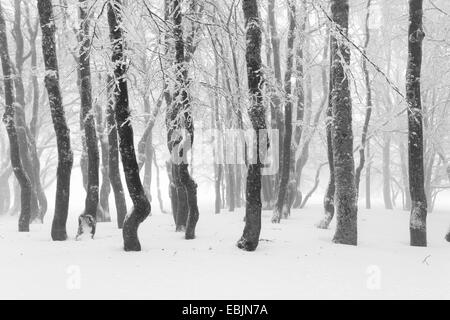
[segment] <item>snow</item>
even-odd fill
[[[241,251],[234,246],[243,229],[243,210],[232,214],[225,210],[219,215],[213,215],[212,204],[201,204],[200,217],[197,229],[197,240],[184,240],[182,233],[175,233],[172,215],[159,213],[157,204],[153,203],[154,215],[141,225],[140,238],[143,250],[138,253],[125,253],[122,249],[121,233],[114,223],[98,223],[95,240],[74,241],[77,228],[76,214],[71,214],[68,223],[69,240],[65,242],[51,242],[50,237],[51,218],[47,217],[45,225],[32,225],[30,234],[18,233],[16,218],[0,218],[0,299],[34,298],[49,299],[88,299],[92,298],[157,299],[298,299],[329,298],[360,299],[399,298],[450,299],[450,244],[443,239],[450,221],[450,215],[442,211],[431,213],[428,220],[429,248],[409,247],[409,213],[401,211],[387,211],[383,209],[359,210],[359,247],[337,245],[332,243],[335,222],[326,230],[319,230],[314,225],[322,216],[322,207],[318,204],[302,210],[294,210],[288,220],[282,220],[281,224],[271,224],[271,211],[264,211],[260,247],[251,253]]]

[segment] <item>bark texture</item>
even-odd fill
[[[425,35],[423,29],[422,19],[423,15],[423,0],[409,0],[409,17],[408,40],[408,59],[406,77],[406,95],[408,106],[408,147],[409,169],[409,182],[412,205],[411,209],[410,226],[410,242],[411,246],[427,246],[426,222],[427,214],[427,202],[424,189],[423,128],[423,121],[421,99],[421,83],[420,83],[422,59],[422,42]]]
[[[6,127],[7,132],[10,144],[10,156],[12,169],[20,185],[21,193],[21,209],[18,227],[20,232],[29,232],[29,227],[31,215],[31,199],[32,187],[31,182],[21,162],[19,146],[15,122],[15,103],[13,83],[13,76],[12,67],[8,50],[8,46],[6,28],[2,5],[0,3],[0,55],[2,66],[4,82],[5,108],[5,112],[3,116],[3,121]]]
[[[246,190],[246,200],[245,227],[241,238],[236,245],[241,249],[249,251],[255,251],[258,245],[261,226],[261,171],[262,165],[259,156],[260,150],[260,131],[266,129],[265,116],[265,110],[262,99],[261,88],[262,79],[261,70],[261,35],[262,31],[261,26],[261,22],[258,11],[258,4],[256,0],[243,0],[242,6],[245,18],[246,40],[246,55],[248,84],[250,96],[250,101],[248,107],[248,112],[256,138],[256,163],[249,163],[248,168]]]
[[[85,202],[85,209],[82,215],[78,218],[79,224],[77,237],[89,232],[93,239],[96,229],[97,215],[97,211],[99,203],[99,154],[94,114],[92,102],[92,88],[90,62],[90,49],[91,44],[90,37],[90,18],[87,13],[87,4],[86,0],[79,0],[79,10],[80,30],[78,35],[78,39],[80,44],[78,65],[80,78],[81,108],[81,114],[87,151],[88,174],[87,179],[87,192]]]
[[[45,82],[48,94],[49,102],[57,143],[58,154],[57,183],[55,201],[55,210],[52,228],[52,239],[58,241],[66,240],[67,236],[66,231],[66,224],[68,212],[70,193],[70,181],[73,162],[73,156],[70,139],[70,130],[66,121],[59,81],[58,63],[57,59],[55,37],[56,28],[51,0],[38,0],[38,8],[42,33],[42,47],[46,73]]]
[[[336,46],[331,47],[338,49],[332,51],[333,59],[331,74],[333,81],[333,88],[331,96],[333,113],[333,128],[332,132],[335,187],[335,202],[337,221],[337,226],[333,241],[340,244],[357,245],[357,213],[355,179],[355,173],[353,153],[352,110],[352,105],[349,87],[349,78],[345,73],[345,65],[350,65],[350,51],[348,45],[343,41],[338,41]],[[348,25],[349,9],[348,0],[333,0],[331,4],[332,19],[336,23],[335,27],[343,33],[348,35]],[[337,41],[335,37],[331,41]]]
[[[120,0],[115,0],[108,3],[108,21],[111,41],[113,46],[113,51],[112,60],[115,65],[114,74],[115,85],[114,89],[115,103],[115,117],[119,140],[119,147],[126,181],[129,193],[133,203],[133,207],[130,213],[126,216],[123,227],[124,251],[141,251],[141,246],[138,237],[138,227],[149,215],[151,211],[151,207],[142,185],[139,174],[139,167],[137,161],[134,145],[133,129],[130,122],[130,112],[128,96],[128,88],[127,81],[125,77],[128,66],[128,62],[124,54],[124,48],[125,42],[122,24],[121,8],[122,4]]]

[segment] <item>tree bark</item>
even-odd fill
[[[109,178],[114,194],[118,228],[122,230],[127,210],[125,196],[120,174],[119,165],[119,158],[118,141],[117,130],[114,107],[115,101],[113,90],[113,78],[109,76],[107,82],[107,93],[108,97],[106,117],[108,136],[108,149],[109,163]]]
[[[290,1],[288,5],[289,9],[289,26],[287,50],[287,58],[284,89],[285,93],[285,128],[283,142],[283,149],[281,169],[281,175],[280,184],[278,190],[278,196],[272,219],[272,223],[280,223],[282,215],[287,214],[290,204],[286,202],[289,181],[291,169],[291,153],[292,131],[292,108],[293,104],[291,95],[292,91],[292,81],[291,83],[294,55],[294,46],[296,23],[295,21],[296,17],[296,11],[295,4]]]
[[[336,232],[333,239],[334,243],[353,245],[357,245],[357,207],[356,202],[355,173],[353,153],[352,110],[352,105],[349,87],[349,79],[345,72],[344,63],[348,66],[350,63],[350,51],[348,45],[343,42],[338,42],[337,46],[332,46],[337,49],[332,52],[333,60],[331,72],[333,80],[332,101],[333,116],[334,124],[333,122],[332,138],[335,181],[335,201],[337,221],[337,225]],[[331,8],[332,16],[338,30],[346,35],[348,34],[348,17],[349,11],[348,0],[332,0]],[[331,41],[338,41],[335,37]],[[344,61],[341,61],[341,56]]]
[[[52,228],[52,239],[59,241],[66,240],[67,236],[66,231],[66,224],[68,212],[70,193],[70,184],[71,172],[73,164],[73,154],[71,148],[69,127],[67,126],[60,88],[59,81],[58,61],[57,60],[55,37],[56,28],[51,0],[38,0],[38,6],[42,36],[42,48],[46,72],[45,81],[49,99],[49,103],[57,141],[58,156],[57,179],[57,183],[55,201],[55,210]]]
[[[133,129],[130,122],[130,111],[128,97],[128,87],[126,77],[126,72],[128,67],[128,63],[124,53],[124,44],[125,46],[124,31],[122,25],[122,4],[120,0],[115,0],[108,3],[108,21],[111,41],[113,45],[113,51],[112,60],[115,65],[114,74],[116,84],[114,88],[115,104],[115,117],[119,140],[119,147],[128,190],[133,203],[133,207],[130,213],[126,216],[123,227],[124,251],[141,251],[141,246],[138,237],[138,227],[149,215],[151,211],[151,207],[142,185],[139,174],[139,170],[134,145]]]
[[[423,15],[423,0],[409,0],[409,17],[408,40],[408,59],[406,75],[406,95],[408,106],[408,147],[409,169],[409,181],[412,205],[410,223],[410,242],[411,246],[427,246],[426,222],[427,212],[427,202],[424,189],[423,137],[423,125],[421,99],[421,83],[420,83],[422,59],[422,42],[425,35],[423,29],[422,19]]]
[[[81,114],[87,151],[88,174],[87,187],[87,192],[85,202],[85,209],[78,219],[79,225],[77,237],[79,237],[88,232],[93,239],[96,229],[97,215],[97,211],[99,203],[99,154],[95,121],[92,103],[92,88],[90,62],[90,52],[91,48],[90,33],[90,18],[87,12],[87,4],[86,0],[79,0],[79,10],[80,30],[78,36],[78,40],[80,44],[78,64],[80,79],[81,107]]]
[[[248,251],[255,251],[258,245],[261,226],[261,173],[262,163],[259,155],[260,151],[260,133],[266,129],[265,116],[265,108],[262,100],[261,85],[262,82],[261,65],[261,23],[258,11],[258,5],[256,0],[243,0],[242,6],[245,18],[246,40],[246,55],[248,84],[250,96],[250,102],[247,110],[249,115],[256,138],[256,163],[249,163],[248,168],[246,191],[246,202],[245,225],[242,237],[237,244],[238,248]]]
[[[18,226],[19,232],[29,232],[29,227],[31,215],[31,197],[32,187],[31,182],[21,162],[19,146],[15,122],[15,107],[13,83],[13,75],[11,62],[8,50],[8,46],[6,28],[2,5],[0,3],[0,56],[2,64],[4,83],[5,105],[5,112],[3,116],[3,121],[6,127],[10,144],[10,151],[11,165],[14,173],[20,185],[21,191],[21,213],[20,213]]]
[[[195,239],[195,229],[199,216],[197,201],[197,185],[190,175],[187,160],[187,153],[192,145],[194,140],[194,125],[192,115],[192,108],[190,102],[190,97],[188,91],[189,82],[188,77],[187,63],[185,53],[185,44],[183,38],[182,15],[180,6],[181,2],[177,0],[173,0],[172,5],[174,26],[173,30],[175,42],[176,87],[173,97],[173,102],[168,108],[166,116],[166,124],[168,132],[167,136],[168,148],[172,156],[178,158],[179,156],[181,161],[176,163],[172,160],[172,166],[173,176],[177,189],[178,198],[177,223],[177,229],[184,221],[183,211],[188,208],[188,213],[186,221],[186,226],[185,239]],[[189,51],[186,53],[190,56],[193,52]],[[180,205],[184,203],[188,206]],[[184,140],[181,136],[185,135]]]

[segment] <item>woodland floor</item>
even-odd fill
[[[181,233],[175,233],[172,216],[156,213],[142,224],[139,232],[143,250],[139,253],[125,253],[122,249],[121,232],[116,229],[114,223],[99,224],[95,240],[75,241],[76,215],[69,219],[69,241],[56,243],[49,240],[51,220],[50,216],[44,225],[33,225],[29,234],[16,233],[16,218],[0,218],[0,299],[33,298],[75,299],[79,298],[170,299],[248,299],[353,298],[425,298],[450,299],[450,244],[445,242],[444,235],[450,223],[450,215],[443,212],[432,213],[429,217],[429,248],[409,248],[408,213],[400,211],[359,210],[359,247],[353,247],[332,244],[334,222],[328,230],[318,230],[314,226],[321,216],[321,205],[313,205],[308,209],[293,212],[291,217],[278,225],[270,224],[270,212],[264,212],[260,246],[254,253],[241,252],[234,246],[243,229],[243,212],[214,215],[201,210],[196,240],[186,241]],[[71,285],[74,274],[79,276],[79,287]]]

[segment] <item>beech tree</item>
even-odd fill
[[[337,226],[333,241],[340,244],[357,245],[357,212],[354,163],[353,152],[352,111],[352,103],[350,95],[348,76],[345,71],[345,65],[349,65],[350,61],[350,51],[348,45],[341,38],[339,42],[336,37],[332,37],[330,41],[338,43],[331,46],[332,64],[331,68],[332,88],[331,96],[333,116],[332,138],[335,186],[335,205],[337,220]],[[346,35],[348,34],[348,19],[349,9],[348,0],[332,0],[331,5],[332,18],[335,24],[333,31],[339,33]]]
[[[246,38],[246,55],[248,84],[250,99],[247,110],[255,135],[255,151],[256,163],[249,163],[247,176],[246,193],[245,227],[242,236],[237,244],[238,248],[248,251],[255,251],[258,245],[261,226],[261,171],[262,165],[260,157],[260,134],[266,129],[265,114],[265,109],[262,100],[261,83],[262,85],[261,64],[261,22],[259,13],[257,0],[243,0],[242,5],[245,20]]]
[[[84,133],[87,151],[88,162],[87,193],[85,201],[85,210],[79,218],[79,222],[78,237],[88,231],[93,238],[96,230],[97,212],[99,201],[99,154],[96,129],[94,114],[92,106],[92,89],[90,59],[91,47],[90,20],[86,0],[79,0],[79,11],[80,29],[78,37],[80,42],[78,65],[80,78],[81,108],[81,117],[83,121]]]
[[[124,251],[141,251],[141,246],[138,237],[138,227],[147,217],[151,211],[151,205],[145,193],[139,174],[139,167],[137,161],[134,145],[133,129],[130,122],[130,112],[128,96],[128,88],[126,74],[128,62],[126,56],[124,55],[125,35],[122,24],[122,2],[119,0],[115,0],[108,3],[108,21],[111,41],[113,48],[112,62],[114,63],[114,78],[115,84],[114,91],[115,105],[114,109],[116,126],[119,138],[119,147],[126,181],[129,193],[133,203],[133,207],[130,213],[126,216],[123,227]]]
[[[52,228],[52,239],[58,241],[63,241],[67,239],[66,226],[70,193],[70,184],[71,172],[73,164],[73,154],[71,149],[70,134],[70,130],[67,124],[62,99],[59,81],[59,73],[55,39],[56,24],[54,20],[53,9],[51,0],[38,0],[38,8],[42,33],[42,48],[46,73],[45,78],[45,83],[47,90],[52,119],[56,136],[58,153],[57,182],[55,201],[55,210]]]
[[[0,4],[0,54],[2,65],[4,83],[5,105],[5,112],[3,116],[3,121],[5,124],[9,139],[10,145],[10,151],[11,165],[14,173],[20,185],[21,193],[21,211],[19,219],[19,232],[29,232],[29,227],[31,215],[31,199],[32,187],[30,179],[21,162],[18,138],[15,121],[15,102],[13,82],[13,74],[11,62],[8,50],[8,45],[5,20],[1,3]]]
[[[426,222],[427,212],[427,202],[424,187],[423,137],[423,121],[421,99],[421,78],[422,56],[422,43],[424,36],[422,17],[423,17],[423,0],[409,0],[409,17],[408,40],[408,59],[406,75],[406,95],[408,107],[408,148],[409,170],[409,184],[412,202],[410,224],[410,242],[411,246],[427,246]]]

